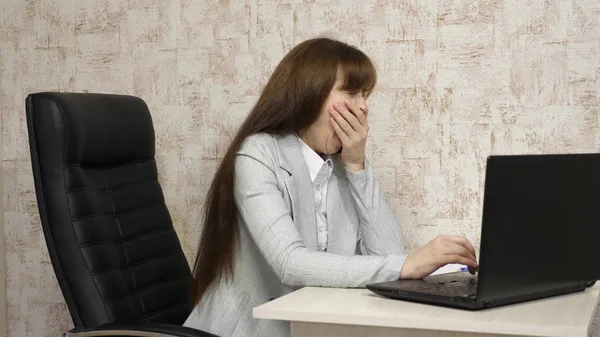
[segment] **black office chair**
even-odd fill
[[[56,276],[76,328],[63,335],[72,337],[105,336],[150,336],[215,337],[207,332],[180,326],[190,313],[188,294],[191,273],[170,218],[157,177],[154,131],[148,107],[142,99],[121,95],[66,93],[36,93],[28,96],[26,100],[27,119],[36,194],[45,239]]]

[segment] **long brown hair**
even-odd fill
[[[327,38],[316,38],[301,43],[292,49],[278,65],[264,88],[260,97],[234,138],[219,166],[208,192],[204,210],[203,230],[197,253],[193,271],[194,281],[191,288],[191,299],[195,305],[199,303],[203,295],[212,284],[221,280],[223,276],[229,278],[233,276],[235,252],[239,237],[239,228],[237,222],[237,208],[234,201],[234,166],[237,152],[246,138],[257,133],[267,133],[277,135],[301,131],[313,123],[318,117],[324,103],[335,83],[338,70],[343,74],[344,83],[341,89],[353,92],[362,90],[370,93],[376,82],[376,73],[374,65],[367,56],[359,50],[345,43]]]

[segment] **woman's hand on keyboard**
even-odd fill
[[[454,236],[442,235],[437,237],[422,247],[410,254],[406,260],[400,274],[400,279],[420,279],[426,277],[439,268],[447,264],[453,263],[462,264],[468,266],[471,273],[474,274],[478,267],[475,251],[471,243],[464,236]]]

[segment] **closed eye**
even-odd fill
[[[364,90],[360,92],[362,96],[362,97],[366,99],[368,97],[368,93]],[[350,91],[349,90],[348,94],[352,96],[354,96],[360,93],[357,91],[352,92]]]

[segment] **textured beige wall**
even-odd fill
[[[391,204],[403,223],[408,247],[417,247],[440,233],[461,233],[478,242],[485,157],[490,154],[598,151],[599,142],[600,68],[600,2],[596,0],[303,0],[150,0],[0,0],[0,110],[2,114],[8,326],[9,336],[54,336],[72,326],[55,279],[41,233],[34,194],[24,115],[24,98],[28,92],[48,90],[126,93],[142,96],[151,108],[157,133],[157,158],[167,202],[186,252],[191,260],[199,235],[200,210],[208,183],[230,137],[256,100],[262,85],[287,50],[305,39],[323,34],[355,44],[372,56],[380,72],[380,84],[371,99],[372,134],[367,150]],[[593,329],[600,336],[600,327]]]
[[[6,290],[5,255],[5,248],[4,241],[5,243],[4,230],[4,217],[3,198],[0,198],[0,336],[7,336],[6,313]],[[2,121],[0,118],[0,156],[2,152]],[[0,178],[0,195],[3,195],[3,186],[4,178]],[[2,170],[2,162],[0,162],[0,173]],[[0,107],[0,114],[2,113],[2,109]],[[1,95],[0,100],[1,102]]]

